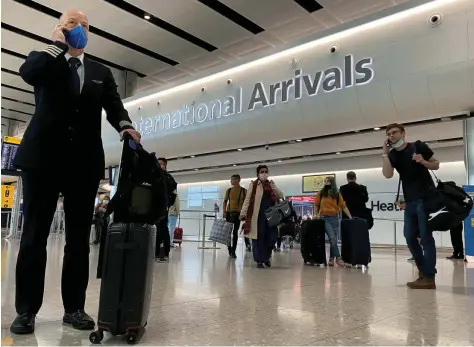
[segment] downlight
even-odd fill
[[[429,17],[428,22],[432,27],[435,27],[441,24],[442,20],[443,19],[442,14],[438,13],[434,13],[436,14],[433,14]]]

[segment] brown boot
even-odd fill
[[[407,286],[412,289],[436,289],[435,279],[433,278],[429,278],[420,276],[418,279],[412,282],[407,282]]]

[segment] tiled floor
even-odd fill
[[[463,262],[454,262],[443,259],[446,254],[439,254],[437,285],[437,291],[415,291],[405,288],[405,282],[416,277],[415,267],[406,261],[408,253],[383,250],[373,250],[373,262],[368,272],[352,269],[303,267],[299,250],[281,252],[273,256],[274,266],[269,269],[256,269],[249,254],[239,247],[237,260],[228,259],[226,251],[197,250],[197,244],[185,243],[182,248],[172,250],[172,261],[168,264],[156,264],[152,305],[146,333],[140,341],[140,345],[457,345],[474,345],[474,268],[470,268]],[[62,312],[59,283],[63,241],[52,238],[48,247],[48,266],[44,305],[38,316],[36,333],[30,336],[11,336],[8,329],[14,315],[14,269],[18,244],[2,241],[2,345],[90,345],[88,332],[78,332],[68,327],[63,327],[61,322]],[[88,293],[87,312],[96,317],[100,282],[91,276]],[[124,345],[123,339],[106,336],[103,344]],[[91,247],[91,274],[95,273],[97,248]]]

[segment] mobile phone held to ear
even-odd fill
[[[389,140],[386,140],[385,143],[386,147],[391,147],[392,144],[391,143]]]

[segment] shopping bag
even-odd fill
[[[222,219],[218,219],[214,221],[209,237],[209,240],[226,245],[227,246],[229,241],[228,241],[232,232],[233,228],[233,224],[226,221],[226,220]]]

